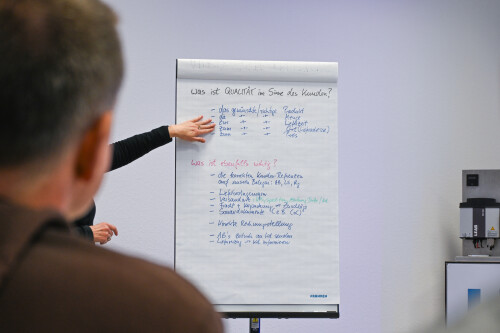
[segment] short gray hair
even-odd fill
[[[122,80],[123,72],[123,62],[120,43],[116,27],[117,18],[113,11],[99,0],[0,0],[0,168],[15,166],[46,159],[62,149],[69,141],[73,140],[95,121],[98,116],[113,106]]]

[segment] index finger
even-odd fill
[[[203,117],[203,115],[201,115],[197,117],[190,120],[192,122],[196,122],[200,121]]]
[[[109,224],[110,229],[114,232],[115,235],[118,235],[118,231],[116,226]]]

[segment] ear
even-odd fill
[[[109,138],[111,129],[112,117],[112,111],[107,111],[99,117],[91,127],[85,134],[80,144],[76,158],[75,168],[74,172],[76,178],[85,181],[89,181],[96,176],[96,173],[102,174],[108,170],[110,161],[109,152]]]

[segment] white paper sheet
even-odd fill
[[[339,304],[338,205],[337,76],[337,63],[273,62],[197,60],[179,60],[177,86],[177,123],[202,115],[216,122],[216,131],[206,136],[206,144],[176,140],[176,226],[175,259],[176,269],[192,281],[216,304]]]

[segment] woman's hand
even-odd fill
[[[116,227],[115,226],[104,222],[91,226],[90,227],[93,233],[94,241],[94,242],[98,242],[102,245],[103,245],[110,241],[114,232],[114,235],[118,235],[118,231]]]
[[[175,125],[171,125],[168,127],[169,133],[171,137],[177,137],[184,140],[189,141],[195,141],[203,143],[205,142],[205,139],[200,136],[207,134],[213,131],[215,127],[215,123],[211,123],[211,119],[206,120],[202,120],[203,116],[198,117]]]

